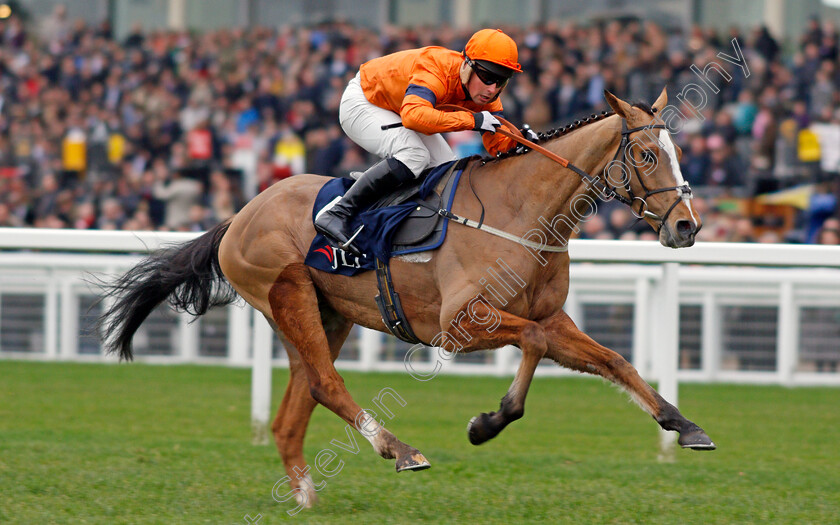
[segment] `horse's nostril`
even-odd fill
[[[691,221],[682,219],[676,222],[676,229],[678,233],[682,236],[687,236],[694,233],[695,227],[694,223]]]

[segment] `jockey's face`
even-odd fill
[[[467,87],[470,96],[473,101],[479,104],[487,104],[493,101],[496,96],[499,94],[505,85],[499,86],[495,83],[487,84],[484,83],[475,72],[472,72]]]

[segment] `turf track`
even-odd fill
[[[443,523],[837,523],[840,515],[840,389],[709,385],[682,385],[680,409],[706,429],[720,449],[707,453],[679,450],[674,464],[657,462],[657,425],[621,393],[601,381],[587,378],[535,379],[524,416],[491,442],[476,448],[467,442],[465,427],[471,416],[496,407],[510,378],[439,377],[423,384],[404,374],[344,374],[350,390],[363,407],[386,386],[402,395],[407,405],[389,404],[396,416],[387,424],[402,440],[419,448],[433,464],[425,472],[396,474],[392,462],[378,458],[361,437],[357,456],[330,444],[333,438],[346,442],[342,422],[322,408],[316,410],[305,447],[309,460],[328,447],[345,463],[339,473],[325,480],[318,508],[287,516],[295,505],[272,500],[272,487],[283,474],[275,447],[250,445],[250,370],[223,367],[71,364],[0,361],[0,523],[246,523],[243,517],[262,515],[259,523],[402,523],[412,521]],[[286,370],[275,370],[273,394],[276,408],[285,387]]]

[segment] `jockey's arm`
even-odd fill
[[[434,107],[437,98],[431,89],[411,84],[408,88],[400,110],[400,115],[405,128],[429,135],[445,132],[472,130],[475,125],[475,119],[470,113],[461,111],[449,112],[439,110]]]
[[[428,88],[413,84],[408,87],[401,107],[400,114],[404,126],[409,129],[429,135],[437,133],[469,130],[473,130],[475,126],[475,119],[472,113],[461,111],[448,112],[439,110],[434,107],[437,98],[432,90]],[[492,156],[516,146],[516,142],[499,134],[483,133],[483,142],[486,149]],[[497,116],[501,114],[501,102],[496,100],[486,108]]]

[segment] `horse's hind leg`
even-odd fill
[[[717,447],[701,428],[684,417],[679,410],[664,399],[649,385],[640,376],[633,366],[617,353],[597,343],[578,329],[566,313],[562,311],[543,324],[548,335],[548,351],[545,355],[565,367],[587,373],[600,375],[624,388],[641,407],[646,411],[665,429],[680,432],[679,443],[682,447],[700,450],[711,450]]]
[[[277,332],[289,356],[290,380],[272,427],[274,438],[292,488],[299,488],[305,491],[306,499],[297,501],[310,508],[317,500],[316,490],[303,455],[303,444],[310,417],[317,403],[310,394],[309,385],[298,351],[282,332]],[[352,328],[352,323],[328,311],[330,328],[326,332],[329,344],[331,361],[335,361],[347,336]]]
[[[360,407],[345,388],[343,380],[334,367],[329,350],[330,345],[320,317],[316,292],[307,268],[301,264],[290,264],[278,276],[268,296],[273,318],[277,325],[298,351],[309,385],[309,391],[313,399],[325,406],[362,434],[372,445],[375,451],[388,460],[395,458],[397,471],[410,470],[420,470],[430,467],[429,463],[418,450],[403,443]]]

